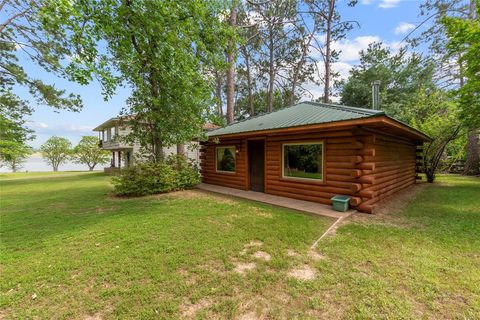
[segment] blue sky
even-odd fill
[[[422,20],[418,17],[420,1],[410,0],[360,0],[356,7],[351,8],[346,5],[347,0],[339,0],[339,8],[343,18],[347,20],[357,20],[360,24],[360,28],[356,28],[349,33],[347,38],[334,46],[342,51],[339,62],[334,67],[345,77],[348,73],[348,69],[358,62],[358,52],[367,47],[370,42],[381,41],[394,48],[398,48],[399,43],[410,30]],[[93,135],[92,129],[97,125],[110,118],[116,116],[125,104],[125,101],[129,94],[129,90],[125,88],[118,89],[114,97],[108,101],[104,101],[98,83],[93,83],[87,86],[82,86],[51,75],[31,63],[25,62],[25,68],[48,83],[54,83],[57,88],[65,89],[69,92],[80,94],[84,103],[84,109],[78,113],[66,111],[55,112],[51,108],[44,106],[37,107],[33,115],[29,117],[29,122],[28,126],[36,132],[36,139],[30,143],[34,147],[38,147],[47,139],[53,135],[63,136],[70,139],[75,145],[83,135]],[[21,88],[16,88],[18,94],[27,99],[26,91]],[[310,86],[311,91],[319,94],[323,88]]]

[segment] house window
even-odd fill
[[[323,181],[323,156],[324,154],[322,142],[314,142],[310,143],[299,143],[283,144],[282,156],[283,158],[283,178],[305,179],[312,180]]]
[[[216,171],[234,173],[235,171],[236,164],[235,157],[235,151],[236,151],[234,146],[228,146],[226,147],[217,147],[216,150]]]

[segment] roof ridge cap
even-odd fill
[[[373,115],[378,115],[385,114],[385,112],[381,110],[368,109],[338,104],[327,103],[321,102],[309,101],[304,102],[315,106],[322,106],[334,109],[339,109],[353,112],[362,114]]]

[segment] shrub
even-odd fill
[[[157,163],[139,163],[131,167],[122,170],[121,174],[112,178],[114,189],[114,193],[118,195],[139,196],[152,194],[163,193],[179,190],[190,189],[200,182],[200,174],[197,166],[182,156],[169,156],[165,161]]]

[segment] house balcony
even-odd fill
[[[99,140],[99,147],[105,150],[114,150],[131,148],[131,146],[125,143],[120,141],[117,139],[114,138],[109,140],[103,141],[104,140]]]

